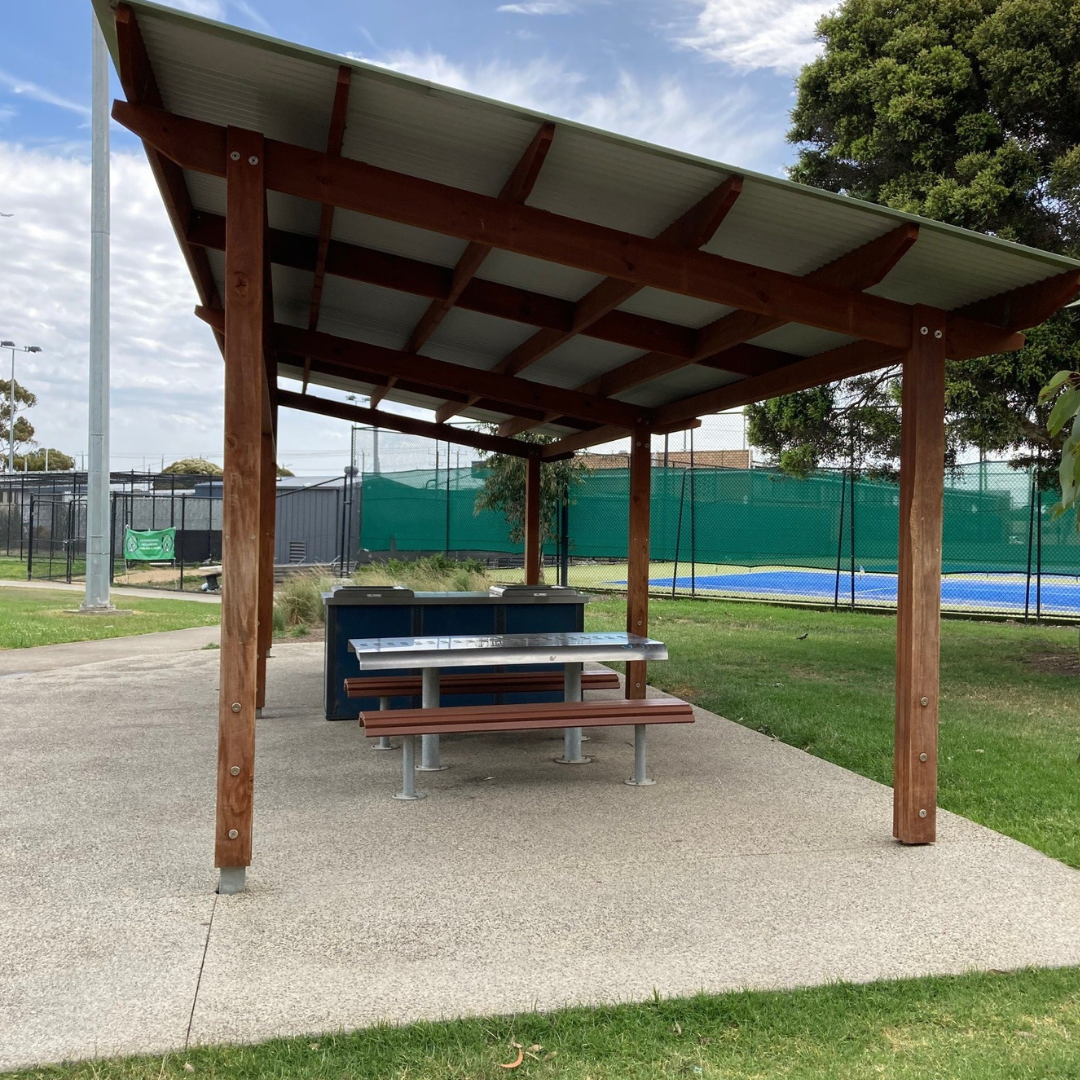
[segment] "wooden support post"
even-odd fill
[[[274,573],[274,560],[277,480],[276,471],[275,438],[273,432],[262,432],[261,437],[259,529],[258,632],[257,681],[256,707],[261,710],[266,705],[266,681],[267,659],[271,650],[273,633]]]
[[[906,844],[925,844],[936,840],[936,819],[940,614],[945,433],[946,313],[917,305],[913,310],[913,338],[903,362],[901,454],[894,789],[894,837]]]
[[[244,870],[251,860],[257,674],[259,558],[260,551],[259,484],[264,374],[264,265],[265,196],[263,136],[230,127],[227,140],[227,231],[225,261],[225,354],[223,524],[222,558],[224,571],[221,628],[219,736],[215,865],[222,869],[221,889],[231,891],[243,886]]]
[[[629,470],[629,508],[627,594],[627,632],[645,636],[648,632],[650,513],[651,491],[651,429],[640,427],[632,434]],[[647,664],[643,660],[626,664],[626,696],[630,699],[642,699],[646,697],[647,679]]]
[[[541,458],[537,455],[530,455],[525,462],[525,549],[524,562],[525,584],[540,584],[541,577]]]

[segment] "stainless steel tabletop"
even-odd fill
[[[446,668],[495,665],[651,660],[667,660],[667,648],[661,641],[626,633],[569,633],[405,637],[350,639],[349,648],[357,657],[361,670],[377,670],[433,667]]]

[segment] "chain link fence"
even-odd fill
[[[654,594],[815,603],[838,607],[886,609],[896,607],[899,493],[898,484],[831,470],[798,480],[771,469],[698,467],[669,459],[665,467],[657,453],[652,479],[651,583]],[[1000,462],[979,462],[949,472],[945,489],[942,600],[944,610],[1032,618],[1080,618],[1080,546],[1071,514],[1055,520],[1051,512],[1058,493],[1036,490],[1032,474]],[[480,463],[470,468],[414,470],[366,477],[362,486],[361,543],[366,559],[410,558],[440,552],[453,557],[479,559],[510,581],[521,572],[523,545],[512,542],[502,515],[473,509],[486,473]],[[544,546],[545,579],[593,590],[618,590],[625,586],[629,473],[613,458],[614,468],[595,467],[573,486],[563,506],[553,511],[556,539]]]
[[[216,582],[211,569],[222,564],[222,504],[220,479],[204,476],[169,476],[133,473],[112,475],[109,512],[113,584],[186,591],[206,589]],[[0,479],[0,575],[9,579],[44,580],[72,583],[85,579],[87,502],[85,474],[26,475]],[[358,534],[355,509],[359,498],[351,478],[343,476],[317,482],[294,480],[278,491],[275,561],[279,566],[336,567],[351,565]],[[170,558],[137,561],[125,558],[125,538],[129,529],[138,534],[173,529]]]

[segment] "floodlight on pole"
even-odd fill
[[[0,343],[0,348],[8,348],[11,352],[11,361],[9,391],[9,440],[7,472],[14,473],[15,428],[16,412],[15,355],[16,351],[22,351],[28,353],[38,353],[42,351],[41,347],[35,346],[25,346],[19,347],[12,341],[3,339]]]

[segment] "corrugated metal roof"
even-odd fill
[[[884,280],[868,291],[899,302],[952,309],[1077,267],[1080,263],[800,185],[557,119],[556,134],[528,202],[536,208],[646,236],[654,236],[735,173],[743,177],[742,194],[704,251],[803,276],[908,221],[920,224],[920,239]],[[496,196],[542,123],[555,118],[439,86],[368,64],[308,49],[132,0],[166,108],[187,117],[260,130],[271,138],[325,150],[339,64],[353,69],[343,155],[400,172]],[[424,298],[328,276],[318,328],[328,332],[401,350],[429,302]],[[424,355],[488,370],[536,328],[455,308],[423,348]],[[449,269],[467,246],[462,240],[338,209],[332,238]],[[505,251],[493,251],[484,262],[477,277],[569,301],[578,300],[601,280],[597,275]],[[519,377],[561,387],[576,387],[640,354],[641,350],[579,336],[521,372]],[[621,310],[697,330],[732,309],[647,287],[622,304]],[[622,400],[651,407],[735,380],[736,376],[704,367],[688,367],[620,395]],[[313,275],[276,267],[273,281],[277,319],[306,327]],[[838,333],[791,324],[757,338],[755,343],[808,357],[850,340]],[[317,236],[321,208],[314,203],[271,192],[267,204],[272,228]],[[225,214],[225,184],[218,178],[185,172],[194,209]],[[115,55],[113,0],[93,0]],[[388,398],[433,409],[440,401],[393,389]],[[220,288],[223,264],[220,253],[209,255]],[[280,375],[295,378],[299,370],[283,364]],[[340,384],[363,393],[367,384]]]

